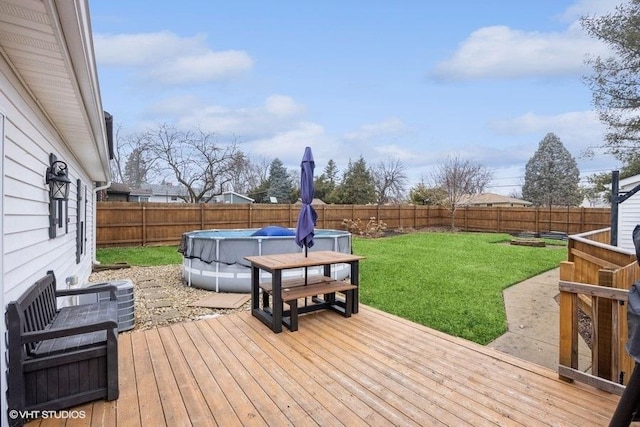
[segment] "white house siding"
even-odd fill
[[[22,90],[18,81],[4,61],[0,59],[0,113],[4,119],[2,146],[3,196],[2,213],[2,260],[0,264],[3,273],[2,305],[4,313],[7,303],[15,299],[48,270],[53,270],[57,276],[59,289],[67,287],[65,278],[76,275],[80,284],[85,283],[91,271],[93,241],[93,208],[94,200],[91,181],[57,135],[54,129],[27,94]],[[49,207],[48,188],[44,177],[49,161],[49,153],[53,153],[68,164],[71,182],[68,206],[68,233],[49,239]],[[87,187],[88,203],[86,216],[87,228],[85,250],[80,262],[76,265],[76,233],[77,219],[76,204],[77,196],[75,183],[79,177]],[[1,357],[1,372],[6,372],[6,359]],[[1,354],[5,355],[6,347],[4,340],[0,340]],[[2,321],[2,337],[7,327]],[[3,403],[2,419],[6,413],[6,407]]]
[[[1,65],[0,98],[0,110],[5,115],[3,157],[4,181],[4,205],[3,220],[4,236],[3,259],[4,271],[3,290],[5,303],[17,297],[32,283],[51,269],[55,272],[61,287],[65,285],[65,278],[76,274],[81,283],[87,280],[91,267],[91,256],[86,251],[80,264],[75,264],[77,215],[75,202],[77,198],[75,182],[79,178],[91,187],[91,182],[51,127],[25,93],[16,88],[19,84],[3,61]],[[49,162],[49,153],[53,153],[68,164],[71,184],[68,206],[68,233],[49,239],[49,206],[48,189],[44,176]],[[87,222],[90,231],[92,217],[92,209],[88,209]],[[90,239],[87,248],[92,247]]]
[[[626,249],[635,252],[635,248],[632,239],[632,232],[636,225],[640,224],[640,193],[636,193],[628,199],[619,205],[618,224],[618,247]],[[628,191],[640,183],[640,176],[635,176],[621,181],[620,192]]]
[[[176,196],[159,194],[154,194],[150,196],[148,201],[151,203],[184,203],[186,202],[182,199]]]
[[[87,1],[0,1],[0,16],[4,32],[0,42],[3,53],[0,58],[0,138],[2,145],[0,160],[2,202],[0,211],[2,240],[0,245],[2,280],[1,304],[5,312],[7,302],[15,299],[48,270],[56,272],[59,288],[67,287],[65,278],[77,276],[80,285],[87,281],[93,260],[94,214],[95,201],[92,180],[108,181],[108,152],[91,40]],[[49,208],[48,185],[44,182],[51,152],[68,165],[71,183],[67,214],[68,232],[63,229],[54,239],[49,238]],[[85,252],[76,263],[76,236],[78,219],[76,182],[79,178],[87,189],[86,217],[82,212],[86,224]],[[0,425],[7,425],[6,378],[6,344],[4,338],[0,342],[1,385]],[[1,322],[0,335],[6,337],[6,324]]]

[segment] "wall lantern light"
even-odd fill
[[[49,158],[50,164],[46,172],[46,182],[49,186],[49,194],[51,200],[68,200],[69,188],[71,181],[68,176],[68,168],[65,162],[57,160],[57,157],[51,153]]]

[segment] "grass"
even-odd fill
[[[182,256],[177,250],[179,246],[158,246],[154,247],[130,247],[102,248],[97,250],[96,257],[102,264],[113,264],[121,262],[125,262],[133,266],[154,266],[176,264],[182,264]]]
[[[508,245],[511,238],[508,234],[482,233],[413,233],[380,239],[353,238],[353,252],[366,257],[360,264],[361,279],[360,298],[363,303],[444,332],[486,345],[506,331],[506,322],[502,290],[516,283],[558,266],[561,261],[566,259],[566,242],[552,241],[555,246],[542,248]],[[155,247],[98,248],[97,259],[104,264],[124,262],[137,266],[180,264],[183,260],[175,245]]]
[[[566,259],[566,248],[560,245],[549,248],[538,248],[509,245],[510,236],[506,234],[452,233],[415,233],[380,239],[369,239],[355,238],[353,242],[353,252],[367,257],[361,262],[360,301],[365,304],[450,334],[468,339],[481,344],[486,344],[506,332],[506,320],[502,290],[523,280],[558,266],[561,261]]]

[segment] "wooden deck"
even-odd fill
[[[82,419],[66,420],[67,426],[214,426],[254,425],[258,426],[415,425],[511,425],[606,426],[619,398],[584,385],[562,382],[553,371],[482,346],[435,331],[361,305],[360,313],[349,318],[327,311],[301,316],[299,331],[275,334],[247,312],[123,335],[119,337],[120,397],[116,402],[99,402],[75,408],[87,415]],[[64,419],[35,420],[29,426],[65,425]]]

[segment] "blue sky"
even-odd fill
[[[590,158],[584,156],[585,149],[602,144],[604,129],[593,110],[591,92],[583,82],[585,54],[609,56],[605,46],[585,35],[578,21],[580,16],[611,12],[621,0],[469,0],[442,2],[413,0],[390,1],[368,0],[306,2],[282,0],[266,1],[172,1],[90,1],[91,17],[103,105],[126,134],[160,123],[214,132],[223,138],[235,136],[241,143],[241,149],[255,159],[281,159],[287,168],[298,169],[305,145],[312,147],[318,175],[332,158],[342,173],[350,159],[364,158],[369,166],[391,159],[404,162],[411,185],[429,179],[434,168],[449,156],[459,156],[481,163],[493,171],[495,177],[487,191],[508,195],[522,185],[525,166],[546,134],[553,131],[577,160],[582,176],[618,168],[618,162],[600,152]]]

